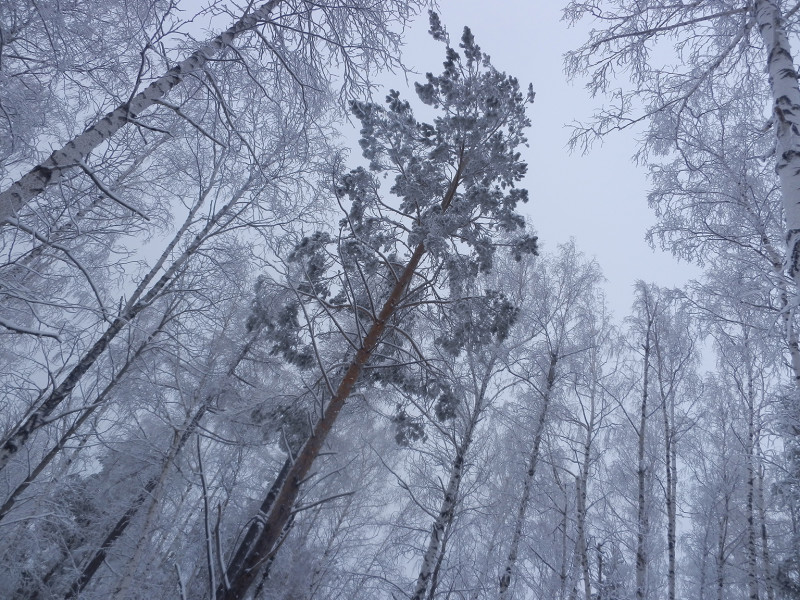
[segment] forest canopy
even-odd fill
[[[800,87],[792,48],[800,48],[800,5],[786,0],[574,0],[563,3],[560,26],[584,36],[566,55],[533,56],[522,39],[513,48],[531,61],[560,61],[587,109],[569,124],[574,152],[558,177],[579,179],[578,156],[619,135],[635,131],[634,160],[649,182],[639,201],[651,208],[654,222],[637,233],[700,274],[683,286],[664,286],[641,272],[627,306],[609,306],[602,267],[579,238],[560,244],[530,216],[529,204],[551,203],[566,224],[587,218],[568,197],[552,198],[536,186],[542,172],[529,147],[553,142],[537,134],[536,86],[492,56],[504,40],[460,21],[461,11],[422,0],[370,1],[4,0],[0,13],[0,598],[286,600],[365,599],[800,600],[800,124]],[[409,63],[421,27],[435,48],[422,65]],[[492,18],[528,21],[537,16],[512,4]],[[605,207],[618,222],[627,219],[621,204]]]

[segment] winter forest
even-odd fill
[[[0,599],[355,600],[799,600],[800,590],[800,88],[800,3],[795,0],[564,0],[558,3],[559,27],[579,34],[570,50],[537,57],[516,39],[513,50],[528,62],[557,61],[579,109],[564,124],[570,150],[557,177],[575,180],[579,161],[622,136],[633,141],[625,158],[646,180],[648,190],[633,200],[650,209],[651,221],[632,232],[694,275],[678,286],[659,284],[646,270],[625,283],[626,305],[612,307],[595,243],[559,242],[531,216],[530,205],[552,205],[567,226],[581,217],[570,198],[537,190],[542,165],[531,158],[531,143],[560,152],[564,143],[536,133],[552,116],[537,111],[539,83],[519,78],[449,1],[407,0],[0,0]],[[483,7],[509,23],[535,19],[537,1],[517,15],[508,0]],[[416,27],[434,49],[410,61]],[[627,215],[612,199],[603,209],[621,223]]]

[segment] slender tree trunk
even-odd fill
[[[151,498],[154,491],[163,481],[172,463],[196,428],[209,406],[203,405],[195,414],[184,429],[181,435],[177,436],[167,456],[163,462],[159,474],[149,480],[142,491],[133,502],[107,535],[92,557],[83,568],[80,575],[73,583],[65,596],[68,599],[77,597],[85,589],[105,560],[108,551],[125,532],[133,519],[144,504]]]
[[[148,348],[154,338],[162,331],[167,319],[166,314],[159,325],[126,361],[108,384],[95,399],[93,403],[86,408],[61,437],[57,443],[49,450],[24,480],[14,490],[0,509],[0,522],[11,511],[20,497],[25,491],[75,435],[80,428],[88,419],[104,402],[107,396],[121,380],[143,351]]]
[[[153,509],[157,503],[152,494],[164,479],[170,466],[182,450],[189,438],[195,433],[200,422],[207,411],[211,406],[216,397],[210,394],[204,400],[173,445],[165,458],[159,475],[149,480],[142,491],[134,500],[126,511],[111,530],[83,569],[80,575],[72,584],[66,598],[77,597],[89,583],[105,560],[108,551],[125,532],[133,519],[148,499],[152,499],[151,509],[148,515],[148,519],[152,514]],[[251,334],[228,369],[226,376],[231,377],[239,365],[248,354],[259,333],[256,331]],[[135,567],[136,561],[132,561],[131,566]],[[123,588],[122,584],[117,591]],[[125,586],[127,581],[122,581]]]
[[[638,431],[637,475],[638,491],[637,514],[636,572],[636,590],[635,597],[639,600],[644,600],[646,596],[647,576],[647,560],[646,544],[649,527],[645,492],[647,471],[645,459],[645,449],[647,425],[647,415],[651,343],[651,335],[653,319],[649,314],[644,346],[643,371],[643,386],[640,419]]]
[[[471,444],[474,425],[479,415],[477,414],[480,401],[480,398],[476,402],[476,410],[471,417],[471,421],[459,447],[452,465],[449,479],[437,517],[433,524],[428,540],[428,546],[424,555],[422,563],[411,600],[423,600],[429,587],[434,570],[443,557],[445,535],[454,517],[467,452]]]
[[[243,33],[269,20],[272,12],[283,0],[269,0],[252,12],[244,16],[228,29],[201,47],[127,102],[121,105],[56,151],[45,161],[35,167],[0,194],[0,224],[13,221],[17,213],[33,198],[60,181],[63,172],[84,163],[97,147],[108,140],[125,125],[163,98],[189,75],[202,69],[206,63]]]
[[[584,441],[582,462],[579,475],[576,479],[576,493],[577,497],[576,504],[576,552],[579,558],[584,586],[584,600],[591,600],[591,578],[589,566],[588,545],[586,537],[587,505],[587,489],[591,456],[591,445],[594,432],[596,411],[595,400],[595,392],[593,388],[591,397],[590,416],[589,422],[586,426],[586,436]]]
[[[757,567],[758,558],[756,546],[755,485],[755,467],[754,463],[755,441],[755,394],[752,370],[748,365],[746,373],[747,380],[746,387],[747,399],[747,433],[745,453],[747,479],[746,484],[746,520],[747,526],[746,537],[747,583],[749,600],[759,600],[759,587]],[[746,339],[744,346],[748,346]]]
[[[724,511],[718,537],[716,560],[717,576],[716,578],[717,600],[724,600],[724,590],[726,582],[725,573],[725,569],[727,561],[727,557],[725,547],[727,543],[727,534],[730,503],[730,497],[726,494],[724,502]]]
[[[603,562],[602,547],[600,543],[596,547],[597,561],[598,569],[597,567],[598,574],[597,583],[598,585],[597,600],[605,600],[604,590],[603,573]]]
[[[664,453],[666,478],[665,487],[665,496],[667,519],[668,582],[668,600],[676,600],[676,577],[677,573],[676,558],[676,526],[677,458],[674,440],[674,400],[662,392],[662,412],[664,428],[664,438],[665,442]]]
[[[326,567],[325,564],[334,552],[334,546],[343,526],[354,501],[355,495],[351,495],[347,497],[326,545],[325,549],[320,559],[314,569],[309,579],[309,585],[308,598],[314,598],[325,579],[323,571]]]
[[[763,461],[759,460],[759,467],[757,470],[757,477],[756,496],[760,526],[762,559],[763,565],[763,576],[768,600],[775,600],[775,595],[772,567],[769,545],[769,538],[767,529],[766,514],[764,503],[763,488],[764,482],[763,473],[764,475]],[[761,455],[759,451],[759,459],[761,459]]]
[[[369,361],[381,338],[388,322],[395,314],[425,252],[424,244],[418,244],[408,263],[395,284],[380,312],[367,333],[321,417],[314,427],[310,437],[303,445],[282,484],[258,538],[254,543],[238,574],[229,578],[231,586],[224,595],[218,595],[219,600],[243,600],[258,576],[258,572],[274,550],[277,542],[293,514],[293,509],[299,494],[301,485],[308,475],[313,464],[345,403],[359,379],[364,365]],[[454,199],[465,164],[461,161],[441,204],[442,212],[446,211]]]
[[[8,462],[22,447],[34,431],[46,424],[47,419],[60,404],[67,399],[83,377],[95,363],[116,337],[140,312],[146,308],[172,283],[191,256],[198,250],[208,235],[249,189],[252,180],[248,180],[235,194],[233,198],[210,218],[202,230],[148,291],[137,302],[133,301],[155,277],[163,265],[168,255],[181,239],[193,220],[193,211],[157,263],[151,270],[137,289],[132,299],[101,336],[71,370],[67,377],[51,393],[10,435],[2,444],[0,451],[0,472]]]
[[[499,581],[499,600],[505,600],[508,596],[514,568],[518,557],[519,545],[521,540],[531,492],[537,468],[540,448],[546,422],[549,405],[556,377],[558,358],[558,348],[550,353],[550,362],[546,379],[544,393],[542,397],[542,406],[536,426],[531,451],[528,457],[526,474],[523,486],[523,492],[517,510],[509,551],[503,571]]]
[[[563,498],[563,509],[559,508],[559,512],[561,519],[558,529],[560,530],[560,563],[558,572],[559,582],[559,591],[558,598],[564,598],[567,592],[567,588],[569,581],[570,570],[568,558],[568,526],[569,496],[567,486],[561,482],[555,462],[551,463],[554,479],[560,491]]]

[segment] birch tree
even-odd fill
[[[526,282],[521,285],[524,292],[520,318],[522,332],[516,335],[531,336],[530,340],[520,344],[513,354],[510,369],[524,391],[520,391],[520,399],[526,406],[511,419],[524,422],[523,430],[528,437],[524,443],[527,450],[522,492],[518,499],[506,558],[499,580],[499,599],[508,597],[526,523],[526,518],[538,468],[541,461],[540,451],[553,408],[567,383],[569,372],[582,352],[592,352],[591,347],[602,342],[588,338],[588,322],[592,317],[598,293],[597,287],[602,276],[597,265],[584,259],[572,242],[559,248],[557,255],[544,257],[523,273]]]
[[[797,28],[796,7],[780,0],[743,0],[739,2],[697,2],[676,5],[661,1],[635,2],[616,0],[599,7],[595,2],[572,1],[565,9],[565,18],[573,23],[585,17],[603,22],[603,28],[592,31],[586,44],[567,55],[567,71],[574,75],[589,75],[589,93],[611,95],[612,103],[598,112],[588,125],[578,125],[573,142],[586,148],[595,139],[615,130],[646,122],[648,127],[639,156],[680,153],[688,141],[681,135],[685,123],[705,118],[695,107],[719,110],[738,98],[749,96],[765,100],[749,117],[754,126],[771,128],[776,150],[770,159],[778,175],[785,221],[784,233],[787,250],[785,268],[796,284],[800,281],[798,272],[800,219],[797,174],[797,144],[800,139],[795,121],[800,97],[790,41]],[[659,64],[654,49],[658,46],[659,52],[670,43],[674,54]],[[630,77],[633,88],[618,87],[617,75]],[[682,69],[667,68],[673,57],[684,63]],[[761,115],[766,110],[772,115],[764,125]]]
[[[446,577],[448,569],[447,545],[458,547],[457,517],[467,510],[467,501],[470,479],[474,479],[479,448],[488,436],[484,423],[489,418],[487,414],[511,384],[503,375],[504,368],[500,358],[507,350],[502,343],[508,332],[508,323],[494,328],[496,336],[487,336],[485,324],[480,323],[488,316],[479,305],[469,308],[467,314],[457,314],[455,322],[445,317],[443,338],[447,338],[449,330],[464,328],[466,332],[461,358],[447,356],[447,349],[440,360],[429,357],[437,364],[443,364],[445,387],[444,392],[436,401],[431,412],[426,409],[426,421],[431,424],[431,436],[436,436],[445,447],[445,457],[442,461],[444,479],[429,513],[435,516],[430,529],[411,598],[417,600],[436,597],[438,586],[446,587],[446,578],[456,585],[459,580]]]
[[[217,36],[199,45],[181,59],[171,60],[172,66],[160,75],[148,55],[151,45],[157,45],[159,40],[143,39],[141,54],[142,62],[127,99],[104,116],[92,122],[77,136],[63,140],[63,145],[0,193],[0,222],[11,222],[31,199],[59,182],[68,171],[86,162],[95,149],[107,142],[122,128],[139,120],[154,106],[176,110],[167,97],[173,89],[196,76],[203,77],[205,66],[215,60],[245,60],[247,52],[240,52],[234,44],[242,38],[252,38],[261,53],[271,54],[273,60],[299,79],[301,85],[311,87],[330,79],[330,65],[337,61],[343,65],[343,98],[361,89],[376,64],[394,65],[398,40],[387,24],[394,20],[405,21],[418,6],[405,2],[376,6],[369,4],[334,6],[277,0],[270,0],[236,15],[233,24]]]

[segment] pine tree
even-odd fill
[[[490,269],[497,244],[511,245],[518,254],[536,252],[536,238],[523,234],[512,242],[501,241],[499,235],[522,229],[525,221],[514,209],[528,198],[525,190],[515,187],[527,170],[516,148],[526,142],[524,131],[529,124],[524,106],[534,98],[531,90],[525,96],[516,79],[494,69],[487,55],[477,46],[469,29],[464,29],[459,52],[452,48],[437,15],[431,13],[431,36],[447,45],[444,72],[415,87],[421,101],[439,111],[433,124],[418,122],[409,104],[396,91],[389,92],[385,107],[355,100],[350,108],[361,123],[361,147],[371,169],[358,168],[344,175],[334,192],[348,207],[337,238],[323,232],[303,240],[291,257],[306,281],[294,287],[299,301],[321,305],[330,316],[349,306],[356,328],[344,341],[352,349],[343,369],[329,371],[324,377],[336,383],[311,435],[295,457],[268,514],[259,516],[264,526],[241,563],[228,571],[229,587],[223,585],[216,597],[228,599],[243,599],[259,575],[261,566],[273,555],[291,517],[301,488],[347,400],[361,380],[364,367],[382,363],[381,357],[395,353],[384,343],[401,330],[403,317],[421,303],[437,304],[443,310],[453,310],[469,288],[466,281]],[[482,325],[490,332],[507,328],[512,311],[503,297],[495,294],[484,297],[488,317]],[[349,303],[362,286],[351,282],[350,275],[365,283],[384,276],[383,292],[363,305]],[[380,192],[380,178],[393,176],[389,199]],[[466,341],[456,330],[449,342],[456,346]]]

